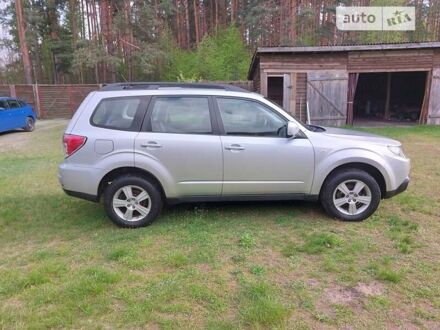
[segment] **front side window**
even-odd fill
[[[6,100],[0,100],[0,110],[5,110],[9,108],[8,104]]]
[[[128,98],[117,98],[103,99],[98,105],[92,116],[91,123],[95,126],[106,128],[122,130],[138,130],[140,125],[139,120],[135,120],[139,117],[139,113],[141,110],[142,99],[138,97],[132,97]]]
[[[21,107],[20,103],[16,100],[8,100],[9,107],[12,108],[19,108]]]
[[[212,129],[209,108],[208,97],[156,97],[151,114],[151,128],[152,132],[185,134],[212,134]]]
[[[272,137],[286,137],[287,129],[287,125],[286,120],[282,118],[269,108],[261,103],[252,100],[228,98],[217,98],[219,108],[225,132],[228,135],[261,136]]]

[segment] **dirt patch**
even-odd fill
[[[378,296],[383,294],[384,288],[383,284],[377,282],[365,283],[360,282],[356,286],[352,288],[348,287],[342,287],[338,285],[334,285],[329,287],[324,290],[324,298],[332,304],[344,304],[346,305],[359,300],[364,296]]]
[[[353,288],[345,288],[335,285],[324,290],[324,297],[329,303],[334,304],[339,304],[348,305],[353,302],[359,299],[360,295],[358,291],[357,291]]]
[[[158,324],[154,322],[151,322],[146,325],[146,329],[153,330],[159,330],[160,328]]]
[[[359,282],[354,288],[355,291],[362,295],[367,296],[378,296],[383,294],[384,290],[384,286],[383,284],[378,282],[365,283]]]
[[[212,267],[209,264],[203,263],[196,265],[196,267],[200,272],[205,273],[205,274],[210,272],[212,271]]]
[[[309,279],[307,279],[306,282],[307,287],[315,289],[316,288],[320,287],[320,283],[317,279],[311,278]]]
[[[332,318],[336,315],[332,305],[344,305],[358,311],[362,311],[364,303],[363,298],[371,296],[378,296],[383,294],[384,290],[384,285],[378,282],[365,283],[359,282],[355,287],[344,287],[334,284],[324,289],[322,296],[317,302],[316,305],[317,310]]]
[[[7,306],[12,309],[23,309],[25,306],[25,304],[20,300],[14,297],[7,299],[4,302],[3,300],[4,306]]]
[[[39,120],[36,124],[35,131],[30,133],[22,130],[17,130],[8,132],[0,133],[0,152],[15,150],[21,149],[22,147],[34,137],[34,132],[51,129],[57,127],[66,126],[69,120],[63,119],[53,119],[51,120]]]

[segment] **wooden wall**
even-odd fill
[[[90,92],[98,90],[101,86],[97,84],[80,85],[78,84],[73,84],[69,85],[0,85],[0,96],[8,96],[17,97],[25,101],[33,106],[39,118],[47,119],[54,118],[70,118],[83,100]],[[243,88],[253,92],[253,81],[221,81],[217,83],[229,84]]]
[[[440,49],[410,49],[408,50],[364,51],[358,51],[326,53],[305,53],[289,54],[283,53],[259,54],[259,61],[254,73],[256,91],[267,97],[267,75],[276,74],[291,74],[292,88],[294,89],[290,94],[292,98],[290,105],[292,114],[299,118],[301,112],[301,119],[305,119],[305,101],[304,108],[300,110],[300,100],[307,100],[307,73],[312,72],[334,70],[344,70],[348,73],[416,71],[425,71],[436,72],[432,75],[431,88],[426,100],[429,104],[428,123],[434,123],[440,124],[440,77]]]
[[[273,73],[282,71],[286,71],[283,73],[294,72],[305,72],[313,70],[340,69],[347,69],[347,54],[342,53],[334,54],[299,54],[295,55],[285,54],[278,54],[260,55],[260,70],[261,70],[267,73]]]
[[[100,85],[96,84],[84,85],[78,85],[0,85],[0,94],[3,96],[7,96],[16,97],[21,99],[32,105],[39,118],[49,119],[52,118],[70,118],[83,100],[89,93],[100,88]]]
[[[295,112],[293,113],[296,117],[297,118],[304,122],[306,121],[306,113],[307,91],[307,74],[302,72],[297,74],[296,98],[295,103]]]
[[[42,85],[38,87],[39,93],[40,116],[43,118],[70,118],[79,106],[83,100],[89,93],[98,89],[100,85]]]
[[[431,49],[429,50],[380,51],[356,52],[349,52],[348,55],[347,68],[349,72],[379,72],[402,71],[427,71],[433,68],[434,51]]]
[[[432,75],[431,88],[429,97],[429,101],[427,119],[427,124],[431,124],[440,125],[440,67],[438,67],[433,70]]]

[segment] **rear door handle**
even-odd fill
[[[227,150],[236,151],[245,150],[245,148],[238,144],[233,144],[229,146],[226,146],[225,149]]]
[[[149,142],[141,144],[141,147],[149,149],[155,149],[160,148],[163,146],[154,141],[149,141]]]

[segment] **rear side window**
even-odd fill
[[[211,134],[212,130],[209,106],[209,102],[207,97],[156,97],[151,114],[151,131],[155,132],[168,133],[193,134]]]
[[[19,108],[21,107],[20,103],[16,100],[8,100],[9,106],[11,108]]]
[[[145,109],[145,103],[141,97],[126,97],[122,98],[114,98],[104,99],[99,103],[92,116],[91,120],[91,124],[95,126],[112,129],[132,131],[140,130],[140,127],[143,113]]]

